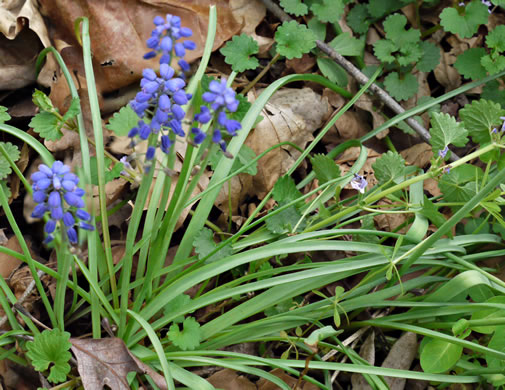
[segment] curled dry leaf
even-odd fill
[[[126,377],[128,373],[132,371],[143,374],[149,375],[160,389],[168,389],[164,377],[157,373],[150,367],[142,362],[131,353],[121,339],[117,338],[87,339],[78,339],[72,338],[70,341],[72,345],[71,349],[77,359],[78,369],[85,390],[99,390],[103,389],[105,385],[112,389],[123,390],[130,390]]]
[[[460,86],[462,82],[461,77],[457,70],[452,66],[457,59],[455,55],[448,53],[442,53],[441,57],[440,62],[437,66],[434,71],[434,75],[436,79],[439,83],[445,87],[445,91],[449,91],[455,89]]]
[[[3,1],[0,11],[0,90],[14,90],[30,84],[37,80],[39,84],[46,86],[50,85],[54,73],[57,68],[56,62],[49,56],[37,79],[35,72],[35,61],[40,51],[45,47],[51,46],[51,42],[42,16],[39,11],[36,0],[12,1]]]
[[[320,128],[330,113],[330,108],[327,100],[309,88],[301,89],[283,89],[274,94],[261,114],[265,117],[248,136],[246,143],[257,154],[274,145],[288,140],[302,148],[313,139],[313,132]],[[253,187],[256,195],[261,199],[271,189],[278,178],[285,174],[299,156],[300,154],[297,150],[289,146],[284,146],[275,149],[258,161],[258,173],[253,179]],[[253,101],[253,96],[251,92],[248,96]]]
[[[4,279],[8,279],[13,271],[17,268],[22,264],[21,260],[6,254],[7,253],[0,252],[0,274]],[[18,253],[22,253],[22,250],[20,246],[19,242],[15,236],[13,236],[8,239],[6,243],[2,243],[1,245]]]

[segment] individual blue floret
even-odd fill
[[[70,242],[76,245],[77,241],[77,232],[75,228],[76,225],[86,230],[94,230],[94,226],[88,223],[91,219],[90,214],[84,210],[85,204],[82,198],[85,194],[84,190],[78,187],[79,179],[76,175],[70,172],[70,167],[64,164],[60,161],[55,161],[50,169],[46,164],[39,164],[39,170],[32,174],[31,178],[33,182],[33,200],[37,203],[31,215],[34,218],[43,218],[47,213],[50,219],[47,221],[44,229],[47,235],[44,243],[50,243],[54,238],[54,232],[61,221],[60,228],[64,229]]]

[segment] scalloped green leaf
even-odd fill
[[[126,105],[113,115],[113,117],[109,119],[109,122],[106,126],[107,129],[112,131],[118,136],[126,136],[132,128],[138,126],[139,117],[129,105]]]
[[[17,146],[9,142],[0,142],[4,148],[10,158],[15,162],[20,158],[20,152]],[[0,153],[0,180],[5,179],[12,171],[11,167],[9,163],[2,153]]]
[[[337,178],[341,176],[340,168],[335,162],[334,160],[325,155],[321,154],[317,154],[310,158],[311,164],[320,185]]]
[[[197,253],[200,260],[204,258],[214,250],[216,249],[217,245],[214,240],[214,235],[213,231],[207,228],[203,228],[195,237],[194,244],[196,254]],[[228,245],[218,251],[205,261],[206,263],[210,263],[215,261],[221,258],[228,256],[232,254],[232,248]]]
[[[448,7],[443,10],[440,15],[440,23],[445,30],[452,33],[457,34],[462,38],[469,38],[477,32],[479,26],[487,23],[489,14],[488,9],[480,0],[472,0],[469,4],[465,5],[461,15],[456,8]]]
[[[201,331],[200,324],[192,317],[188,317],[183,321],[181,330],[178,324],[173,324],[171,325],[167,334],[168,339],[176,346],[183,350],[193,350],[197,348],[200,344],[201,336]]]
[[[34,340],[26,343],[27,355],[30,359],[35,369],[40,372],[46,371],[50,366],[50,372],[47,378],[50,382],[60,383],[66,380],[71,367],[68,363],[71,357],[69,350],[71,346],[70,340],[70,333],[57,329],[45,330],[41,333],[34,336]]]
[[[501,126],[502,122],[501,117],[505,116],[505,110],[497,103],[483,99],[473,101],[471,104],[466,105],[459,112],[460,117],[462,120],[466,129],[474,142],[482,145],[491,141],[491,131],[495,128]]]
[[[387,153],[382,154],[382,156],[378,158],[372,166],[375,176],[380,185],[394,180],[401,177],[405,174],[405,161],[402,156],[397,153],[392,151],[388,151]]]
[[[392,97],[398,100],[406,100],[413,96],[417,93],[418,89],[418,83],[416,77],[410,73],[403,75],[403,78],[400,78],[400,75],[396,72],[392,72],[384,78],[384,83],[385,87]]]
[[[344,12],[345,3],[341,0],[322,0],[322,1],[315,3],[311,5],[311,10],[318,20],[325,23],[337,23],[340,19]]]
[[[340,54],[344,56],[358,56],[362,53],[364,46],[364,41],[353,37],[347,32],[340,34],[328,44]]]
[[[238,72],[255,69],[259,66],[259,62],[257,58],[253,56],[253,55],[258,53],[259,49],[258,43],[251,37],[246,34],[242,34],[240,35],[235,35],[220,51],[225,57],[225,62],[231,66],[233,71]]]
[[[460,147],[464,146],[468,141],[467,137],[468,133],[462,122],[457,122],[455,118],[448,114],[444,113],[435,113],[437,112],[431,114],[431,124],[430,133],[431,137],[430,142],[432,146],[433,152],[436,156],[438,152],[443,150],[451,144]],[[450,154],[449,150],[444,158],[449,158]]]
[[[424,72],[429,72],[435,69],[440,62],[441,55],[440,50],[436,45],[431,42],[427,41],[423,41],[419,44],[422,51],[421,59],[417,62],[416,66],[419,71]]]
[[[301,0],[280,0],[280,5],[284,8],[285,12],[299,16],[305,15],[308,13],[308,9],[307,5],[303,4]]]
[[[466,78],[470,79],[475,80],[482,78],[486,76],[486,69],[482,66],[481,62],[481,58],[486,55],[486,50],[483,48],[470,48],[458,56],[454,66],[458,71],[462,75]]]
[[[277,52],[281,55],[285,56],[288,59],[301,58],[303,54],[307,53],[316,46],[316,37],[314,33],[305,26],[299,24],[295,21],[291,21],[289,22],[285,22],[277,28],[275,35],[275,40],[277,43]]]
[[[4,123],[10,120],[11,118],[11,117],[8,113],[8,111],[6,107],[2,106],[0,106],[0,123]]]
[[[46,111],[41,111],[35,116],[30,120],[29,126],[33,128],[33,130],[46,140],[53,141],[59,140],[63,135],[60,129],[61,122],[59,118],[55,115],[50,112]]]

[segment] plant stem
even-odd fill
[[[242,91],[241,94],[246,95],[247,93],[268,71],[278,60],[280,58],[280,54],[276,52],[276,54],[264,68]]]

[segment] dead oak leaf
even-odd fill
[[[123,390],[130,390],[126,377],[128,373],[132,371],[149,375],[160,389],[167,389],[166,383],[164,377],[142,362],[132,354],[121,339],[117,338],[105,338],[101,339],[71,339],[72,346],[71,349],[77,359],[79,373],[85,390],[99,390],[103,389],[105,385],[112,389]]]

